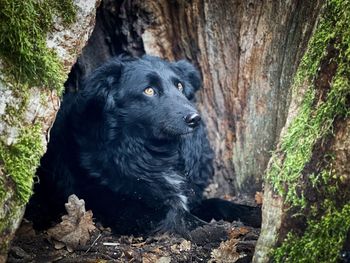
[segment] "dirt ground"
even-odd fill
[[[97,229],[92,235],[90,241],[85,245],[80,245],[74,250],[69,252],[66,247],[58,249],[50,239],[47,233],[36,233],[32,230],[25,232],[22,228],[13,243],[9,254],[8,263],[27,262],[33,262],[37,263],[46,262],[68,263],[91,262],[134,262],[151,263],[155,262],[159,263],[182,262],[250,262],[254,251],[255,244],[259,234],[259,230],[243,226],[239,223],[225,224],[227,232],[223,232],[221,225],[217,223],[221,227],[213,227],[209,229],[197,229],[196,235],[191,241],[178,237],[166,235],[146,238],[129,236],[117,236],[112,234],[109,229]]]
[[[198,228],[191,232],[188,239],[172,235],[163,235],[147,237],[122,236],[113,234],[109,228],[104,228],[98,223],[93,222],[91,211],[85,212],[85,207],[80,205],[78,198],[78,202],[72,205],[66,204],[68,215],[64,216],[62,222],[51,229],[41,232],[36,232],[32,227],[32,223],[24,220],[17,232],[8,256],[8,263],[34,263],[49,262],[66,263],[93,262],[97,263],[108,262],[163,263],[190,262],[200,262],[221,263],[236,262],[243,263],[251,261],[259,234],[259,229],[246,226],[239,222],[213,222],[203,227]]]

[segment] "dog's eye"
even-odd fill
[[[155,92],[154,89],[149,87],[150,88],[146,88],[144,91],[144,93],[148,96],[154,96]]]
[[[183,92],[183,86],[180,82],[178,83],[177,84],[177,89],[181,92]]]

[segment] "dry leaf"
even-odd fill
[[[151,253],[144,253],[142,257],[142,263],[152,263],[157,262],[158,258],[160,257]]]
[[[161,247],[156,246],[158,247],[156,247],[151,250],[153,254],[154,253],[157,254],[161,254],[164,252],[159,248]]]
[[[235,239],[245,235],[250,232],[249,228],[248,228],[244,226],[242,227],[234,227],[230,229],[229,234],[229,239]]]
[[[155,262],[158,263],[170,263],[171,262],[171,258],[169,257],[164,256],[160,258]]]
[[[58,250],[64,248],[65,246],[66,245],[62,242],[54,240],[52,240],[52,241],[56,250],[57,248]]]
[[[255,201],[257,205],[261,205],[263,202],[263,193],[261,192],[256,192],[255,197]]]
[[[240,227],[233,227],[229,232],[229,240],[225,241],[220,244],[219,248],[215,249],[211,252],[211,259],[208,263],[224,263],[229,262],[233,263],[247,256],[246,252],[247,248],[249,251],[254,249],[256,242],[255,240],[241,241],[242,238],[247,236],[251,234],[251,228],[244,226]]]
[[[84,200],[80,199],[75,195],[71,195],[68,199],[68,203],[65,204],[65,207],[68,214],[62,217],[62,222],[47,231],[50,238],[53,242],[55,246],[55,248],[59,249],[66,246],[69,251],[73,251],[78,245],[85,245],[90,239],[90,234],[95,228],[92,218],[93,215],[91,211],[86,212],[85,208],[85,204]]]
[[[241,259],[242,255],[236,251],[237,247],[237,244],[239,240],[235,239],[231,239],[229,240],[221,243],[219,247],[220,248],[214,249],[211,253],[211,260],[209,260],[209,263],[223,263],[230,262],[235,263],[240,257]]]
[[[139,248],[145,245],[146,243],[147,242],[143,242],[139,243],[135,243],[131,244],[131,246]]]
[[[180,252],[178,248],[178,246],[179,245],[175,244],[170,247],[171,251],[171,252],[179,254]]]
[[[190,251],[191,249],[191,241],[189,241],[185,240],[181,242],[179,246],[179,250],[182,251]]]

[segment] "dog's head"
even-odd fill
[[[190,133],[200,124],[200,116],[193,103],[194,95],[201,85],[200,76],[197,70],[188,62],[184,60],[176,62],[168,62],[155,57],[145,56],[141,58],[117,58],[112,60],[99,68],[88,78],[80,96],[85,102],[85,110],[90,116],[91,120],[108,122],[110,127],[126,132],[130,134],[152,139],[169,139]]]

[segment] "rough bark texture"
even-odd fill
[[[10,77],[3,72],[0,76],[0,245],[0,262],[6,262],[8,246],[22,218],[26,202],[30,196],[35,169],[46,146],[48,132],[59,106],[59,98],[56,91],[52,90],[48,87],[29,87],[20,83],[13,84]],[[74,0],[76,12],[76,21],[68,26],[64,26],[60,18],[56,18],[53,29],[47,37],[47,46],[56,51],[66,73],[68,73],[92,31],[94,24],[96,11],[99,1]],[[1,71],[6,73],[6,67],[2,66]]]
[[[265,185],[264,194],[264,200],[262,216],[263,220],[262,227],[253,262],[271,262],[272,254],[273,249],[280,246],[285,240],[288,233],[292,232],[296,233],[302,237],[307,228],[311,223],[308,219],[319,220],[327,214],[324,210],[328,209],[341,208],[348,203],[350,196],[350,165],[349,161],[350,155],[350,122],[349,118],[336,118],[333,124],[333,134],[321,139],[313,146],[312,155],[310,161],[305,164],[303,171],[298,180],[299,188],[299,193],[302,192],[306,200],[306,206],[302,209],[295,207],[273,188],[273,183],[267,181]],[[334,178],[322,178],[322,171],[331,167]],[[276,262],[294,262],[301,259],[299,255],[294,255],[294,257],[289,257],[289,261],[279,260]],[[316,185],[310,182],[310,177],[314,174],[321,177]],[[334,224],[329,224],[329,231],[339,234],[338,226]],[[325,236],[317,237],[315,235],[313,242],[318,238],[325,238],[324,242],[334,246],[331,240],[327,240]],[[284,159],[286,157],[279,144],[277,151],[281,151],[278,158]],[[295,111],[291,111],[288,117],[290,124],[295,117]],[[333,185],[337,187],[332,190],[336,192],[335,196],[331,195],[327,189]],[[300,100],[303,96],[303,92],[295,96],[293,100]],[[282,131],[282,138],[288,132],[289,124]],[[325,261],[320,259],[320,262],[338,262],[336,256],[334,261],[331,258]],[[331,208],[329,208],[322,203],[332,201]],[[345,223],[345,217],[343,223],[350,233],[349,223]],[[321,103],[321,95],[315,103],[315,105]],[[323,93],[321,86],[317,86],[319,93]],[[324,253],[331,254],[326,248],[320,248],[325,250]],[[318,212],[316,214],[311,210],[317,208]],[[344,239],[341,244],[346,246]],[[326,79],[329,84],[332,80]],[[288,183],[284,184],[287,190]],[[339,256],[342,251],[338,250]],[[287,253],[283,252],[287,258]],[[334,74],[329,77],[333,78]]]
[[[208,127],[210,140],[216,154],[216,168],[215,185],[219,187],[220,193],[252,195],[261,188],[262,176],[281,129],[284,124],[290,98],[290,82],[306,46],[322,1],[244,1],[240,0],[230,1],[217,0],[163,1],[123,1],[117,2],[105,0],[99,11],[96,28],[71,77],[70,86],[76,87],[76,82],[93,68],[111,56],[124,52],[135,55],[150,54],[172,59],[187,58],[197,65],[203,75],[204,87],[198,97],[198,104],[202,115]]]
[[[350,13],[350,2],[331,0],[325,5],[307,51],[298,70],[294,85],[294,90],[286,124],[282,131],[280,140],[267,169],[263,209],[263,223],[253,262],[291,262],[340,262],[341,249],[349,249],[350,222],[349,218],[350,212],[350,165],[349,161],[350,151],[350,92],[349,41],[348,36],[350,31],[345,22]]]

